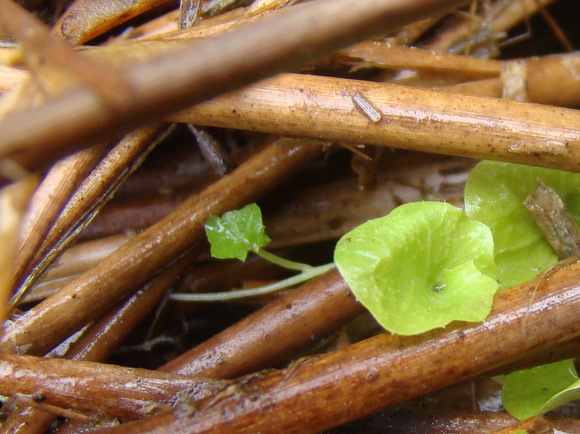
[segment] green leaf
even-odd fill
[[[384,217],[366,222],[341,238],[337,245],[334,256],[337,267],[355,295],[385,329],[397,334],[408,335],[421,333],[431,329],[444,326],[454,320],[481,321],[489,314],[494,294],[498,287],[495,277],[495,266],[493,260],[493,241],[489,229],[480,222],[469,220],[461,210],[448,204],[440,202],[418,202],[402,205]]]
[[[493,234],[495,246],[495,261],[497,266],[500,288],[507,288],[536,277],[540,272],[557,262],[558,258],[541,232],[523,203],[526,198],[537,189],[536,177],[540,179],[547,185],[556,191],[576,221],[580,223],[580,174],[508,163],[484,161],[478,164],[469,176],[465,189],[465,209],[468,216],[472,219],[478,220],[489,226]]]
[[[216,216],[211,216],[207,221],[205,225],[206,234],[211,245],[211,253],[213,257],[221,259],[237,258],[243,261],[246,259],[247,253],[251,250],[255,252],[268,243],[270,239],[265,233],[265,227],[262,221],[261,211],[258,204],[250,204],[239,210],[227,212],[220,218]]]
[[[502,391],[502,401],[507,411],[518,419],[523,420],[548,411],[572,400],[580,398],[580,383],[572,359],[562,361],[512,373],[506,377]]]

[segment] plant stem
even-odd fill
[[[286,259],[260,248],[255,253],[264,259],[281,267],[289,269],[303,272],[307,272],[312,271],[313,267],[307,264],[297,262]]]
[[[201,293],[193,294],[173,293],[170,298],[177,301],[198,302],[208,302],[233,300],[262,295],[269,294],[283,289],[287,289],[295,285],[302,283],[325,273],[335,267],[334,262],[320,266],[314,267],[308,266],[309,268],[299,274],[272,284],[254,288],[216,293]]]

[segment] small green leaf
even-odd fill
[[[572,400],[580,398],[580,383],[572,359],[562,361],[511,373],[506,377],[502,391],[502,401],[507,411],[518,419],[523,420],[548,411]]]
[[[261,211],[258,204],[250,204],[239,210],[227,212],[220,218],[216,216],[211,216],[207,221],[205,225],[206,234],[211,245],[211,253],[213,257],[221,259],[237,258],[243,261],[246,259],[247,253],[251,250],[255,252],[268,243],[270,239],[265,233],[265,227],[262,221]]]
[[[492,236],[488,228],[480,222],[469,220],[461,210],[448,204],[440,202],[416,202],[398,207],[387,216],[366,222],[341,238],[337,245],[334,256],[337,267],[355,295],[385,329],[398,334],[407,335],[417,334],[435,328],[444,326],[454,320],[481,321],[489,314],[494,294],[498,287],[495,277]]]
[[[540,272],[557,262],[558,258],[522,202],[537,189],[536,177],[540,179],[547,185],[556,191],[578,224],[580,220],[580,174],[508,163],[485,161],[478,164],[469,176],[465,189],[465,211],[471,219],[479,220],[490,228],[493,234],[495,246],[495,261],[497,266],[500,288],[507,288],[536,277]]]

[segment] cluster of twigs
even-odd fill
[[[580,113],[572,107],[580,104],[580,57],[577,52],[516,59],[493,60],[511,28],[542,14],[566,50],[573,46],[545,8],[552,0],[372,0],[258,1],[253,3],[182,1],[177,11],[166,1],[102,2],[95,0],[73,2],[54,21],[52,29],[11,0],[0,0],[0,157],[0,302],[5,305],[0,343],[0,388],[3,432],[34,433],[50,429],[69,433],[92,429],[101,432],[315,432],[333,428],[452,385],[531,365],[575,356],[580,330],[575,314],[580,304],[579,265],[570,261],[549,274],[497,294],[491,316],[482,324],[457,324],[418,337],[401,337],[380,332],[335,270],[282,294],[217,307],[185,306],[167,300],[168,291],[220,291],[280,278],[280,272],[252,257],[246,264],[209,261],[203,226],[207,218],[260,200],[273,248],[317,261],[329,261],[329,244],[350,229],[405,202],[432,199],[461,204],[463,184],[476,159],[492,159],[576,171],[580,170]],[[470,407],[434,406],[422,413],[382,413],[394,427],[404,414],[404,432],[415,423],[464,432],[523,429],[541,433],[554,428],[580,431],[575,420],[538,418],[521,423],[502,413],[494,417]],[[532,42],[544,36],[538,31],[528,36]]]

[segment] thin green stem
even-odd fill
[[[309,271],[315,267],[309,265],[285,259],[281,257],[259,248],[258,250],[253,250],[257,255],[270,262],[280,266],[284,268],[298,271],[303,272]]]
[[[173,300],[191,302],[201,302],[224,301],[232,300],[272,293],[293,286],[311,279],[320,275],[330,270],[335,267],[334,263],[327,264],[315,267],[308,266],[309,269],[291,277],[269,285],[248,289],[215,293],[175,294],[171,294],[170,297]]]

